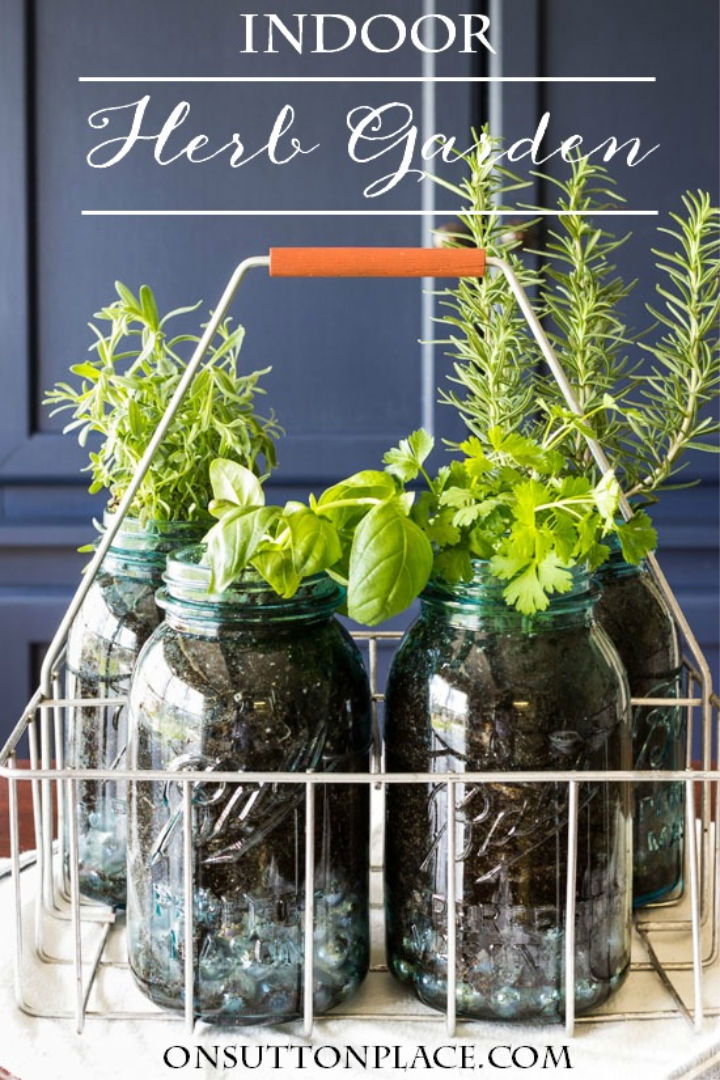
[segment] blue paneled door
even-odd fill
[[[91,339],[85,322],[112,294],[113,280],[152,284],[164,308],[203,298],[211,307],[237,261],[274,245],[333,244],[411,245],[430,242],[430,221],[413,213],[436,203],[439,222],[453,218],[453,198],[410,175],[380,198],[365,198],[364,188],[399,166],[399,149],[363,165],[349,158],[347,117],[353,110],[397,103],[387,122],[410,115],[424,138],[435,130],[463,137],[490,112],[510,139],[529,134],[547,107],[558,131],[641,132],[663,140],[664,150],[651,170],[622,177],[630,205],[670,206],[683,186],[714,185],[716,61],[706,43],[716,40],[713,0],[696,0],[692,19],[678,23],[673,0],[653,3],[651,23],[645,0],[626,0],[621,18],[589,0],[489,0],[484,4],[437,0],[435,9],[450,18],[487,11],[495,20],[500,61],[449,50],[431,58],[408,46],[388,54],[373,53],[357,44],[337,55],[298,54],[283,40],[273,55],[244,54],[242,5],[191,0],[127,0],[122,4],[98,4],[96,0],[0,0],[0,362],[4,376],[0,405],[0,666],[4,689],[1,728],[8,730],[30,689],[35,658],[48,639],[83,564],[74,547],[88,539],[98,504],[84,493],[83,454],[41,407],[42,392],[82,357]],[[441,351],[418,344],[431,333],[421,282],[271,281],[257,273],[238,297],[236,316],[248,329],[242,357],[249,367],[273,365],[268,398],[289,434],[282,446],[278,496],[317,487],[355,468],[376,464],[387,446],[425,420],[447,437],[459,434],[451,412],[434,404],[434,388],[449,366]],[[91,168],[85,158],[99,143],[121,133],[132,103],[145,99],[145,132],[157,131],[177,103],[187,99],[191,109],[175,139],[202,133],[218,148],[236,131],[251,153],[264,145],[277,113],[288,103],[295,109],[293,132],[305,147],[320,147],[282,167],[263,156],[232,169],[223,154],[199,167],[183,159],[159,168],[148,141],[110,169]],[[665,502],[663,548],[674,580],[707,647],[717,651],[716,594],[717,474],[702,461],[703,487]],[[468,79],[470,75],[631,74],[638,70],[659,76],[652,87],[578,86],[455,82],[152,83],[146,77],[351,77]],[[318,2],[313,13],[341,11],[361,23],[381,11],[411,21],[434,9],[431,0]],[[86,217],[82,210],[240,209],[257,213],[241,217]],[[638,223],[639,243],[628,251],[628,274],[641,272],[652,223]],[[290,17],[295,4],[256,0],[252,12]],[[139,82],[80,82],[80,77],[139,78]],[[361,217],[349,212],[373,209],[383,215]],[[688,116],[698,133],[688,138]]]
[[[48,639],[83,564],[73,549],[88,539],[99,502],[88,497],[81,471],[85,456],[41,405],[42,393],[81,359],[91,340],[86,322],[113,294],[113,280],[152,284],[164,309],[202,299],[211,307],[238,261],[276,245],[417,245],[427,241],[427,224],[412,213],[428,203],[417,177],[408,177],[377,200],[364,197],[365,186],[398,168],[401,149],[366,165],[352,161],[348,152],[348,113],[394,103],[386,125],[411,123],[428,135],[433,95],[418,82],[272,82],[313,76],[418,78],[430,69],[412,46],[382,56],[357,45],[338,55],[300,55],[276,34],[277,55],[246,55],[239,5],[188,0],[127,0],[121,5],[96,4],[95,0],[3,0],[0,40],[0,116],[1,354],[5,392],[0,398],[0,659],[5,689],[2,725],[6,730],[29,692],[40,647]],[[267,399],[288,432],[282,446],[279,496],[321,485],[361,466],[377,464],[386,448],[433,413],[434,394],[421,366],[422,286],[418,281],[272,281],[259,272],[244,285],[234,313],[248,330],[242,356],[249,368],[272,365]],[[190,137],[204,132],[210,148],[221,147],[237,131],[250,156],[266,143],[276,117],[286,104],[294,109],[293,137],[316,150],[279,167],[261,153],[246,165],[232,169],[225,154],[199,167],[183,159],[159,168],[148,143],[111,168],[90,168],[86,156],[102,142],[129,130],[132,103],[146,98],[143,132],[157,132],[181,100],[191,105],[183,127],[166,148],[171,158]],[[467,135],[475,102],[471,85],[446,84],[440,102],[459,134]],[[82,210],[133,208],[151,211],[238,209],[255,213],[232,217],[87,217]],[[261,77],[262,83],[153,83],[146,76]],[[474,57],[455,54],[444,62],[456,77],[471,73]],[[292,26],[290,5],[264,1],[251,6],[258,16],[279,11]],[[363,0],[353,0],[341,10],[361,23],[371,14]],[[410,1],[389,6],[410,23],[425,9]],[[81,82],[82,77],[141,77],[141,82]],[[313,12],[333,12],[338,5],[318,2]],[[379,46],[392,28],[377,23]],[[462,11],[460,0],[451,0],[445,12]],[[107,160],[110,151],[95,150],[93,161]],[[374,208],[383,215],[357,216]]]

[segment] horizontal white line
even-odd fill
[[[183,216],[293,217],[327,216],[336,217],[377,217],[381,216],[400,217],[446,217],[453,214],[478,217],[499,214],[519,217],[564,216],[658,216],[659,210],[594,210],[590,211],[550,210],[489,210],[485,211],[419,210],[298,210],[283,209],[269,210],[227,209],[165,209],[159,210],[137,209],[86,209],[81,211],[82,216],[155,216],[160,217]]]
[[[645,76],[431,76],[262,76],[85,76],[77,78],[80,83],[656,83],[656,77]]]

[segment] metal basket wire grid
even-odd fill
[[[235,272],[194,355],[111,526],[104,535],[45,658],[40,684],[0,754],[0,774],[9,785],[10,885],[14,909],[14,984],[17,1007],[31,1016],[73,1020],[80,1034],[88,1017],[118,1020],[169,1019],[173,1016],[154,1007],[131,1011],[95,992],[100,971],[117,970],[128,984],[132,981],[127,962],[112,953],[123,930],[110,907],[80,897],[77,819],[78,784],[88,780],[117,783],[172,780],[182,794],[184,926],[184,1020],[193,1028],[196,961],[194,951],[192,798],[195,784],[208,784],[207,772],[146,770],[66,768],[64,758],[67,710],[94,707],[117,710],[125,707],[125,698],[63,698],[61,681],[67,632],[153,456],[247,268],[271,265],[263,257],[244,261]],[[457,912],[454,866],[457,848],[456,792],[464,786],[489,783],[557,784],[567,786],[568,808],[564,927],[564,987],[575,986],[575,928],[579,786],[585,783],[683,781],[686,807],[686,897],[645,907],[634,919],[641,952],[632,959],[630,981],[656,975],[669,995],[668,1006],[604,1011],[577,1019],[585,1023],[683,1017],[698,1031],[705,1016],[720,1015],[720,1004],[703,1000],[703,969],[718,959],[718,812],[710,797],[720,778],[711,757],[719,718],[720,700],[713,694],[708,664],[654,556],[647,562],[670,606],[685,647],[686,697],[632,699],[635,706],[685,708],[688,721],[685,770],[552,771],[512,771],[392,773],[384,772],[378,650],[397,643],[399,632],[359,631],[353,635],[366,652],[374,715],[370,773],[364,774],[265,771],[213,772],[213,783],[302,784],[305,802],[303,949],[303,1034],[309,1038],[317,1019],[313,1013],[314,832],[316,788],[323,784],[369,784],[376,817],[387,784],[445,785],[447,793],[447,910]],[[554,374],[576,412],[577,404],[542,330],[511,270],[498,260],[486,260],[505,273]],[[66,973],[64,999],[40,1003],[30,1000],[29,965],[43,965]],[[457,918],[448,918],[446,1028],[451,1037],[456,1031]],[[327,1018],[382,1021],[415,1020],[427,1023],[442,1016],[427,1009],[411,1012],[380,1008],[363,1012],[333,1010]],[[35,855],[20,856],[18,784],[31,785]],[[36,860],[34,895],[27,906],[22,870]],[[576,1023],[574,993],[565,992],[565,1028],[570,1036]],[[418,276],[437,267],[422,258],[415,270],[390,270],[387,275]],[[382,844],[372,854],[370,873],[377,886],[382,874]],[[700,771],[691,769],[694,735],[699,729],[702,748]],[[18,768],[17,748],[26,736],[31,768]],[[605,471],[610,467],[600,446],[588,439],[597,462]],[[387,971],[384,962],[371,965],[369,981]],[[49,951],[48,940],[59,933],[64,950]],[[692,988],[683,994],[675,983],[690,978]],[[95,939],[90,949],[83,936],[89,928]],[[701,793],[699,814],[696,818],[695,792]],[[668,943],[681,952],[668,957]],[[332,267],[333,274],[358,272]],[[448,256],[448,251],[422,255]]]

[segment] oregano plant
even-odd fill
[[[194,333],[171,330],[178,319],[196,312],[201,304],[178,308],[161,316],[152,289],[144,284],[136,295],[120,282],[116,283],[117,299],[100,310],[89,325],[95,337],[87,359],[70,367],[77,383],[59,382],[44,400],[52,407],[52,415],[69,411],[71,418],[63,430],[77,433],[81,446],[90,445],[88,469],[92,477],[90,492],[107,491],[109,509],[117,505],[134,475],[139,462],[187,366],[189,354],[200,338]],[[267,475],[276,465],[275,438],[282,432],[272,412],[264,417],[256,411],[256,397],[264,393],[258,382],[270,369],[241,373],[238,366],[244,328],[223,322],[172,423],[134,499],[131,513],[142,521],[190,521],[206,517],[211,490],[209,471],[211,462],[220,455],[243,465],[253,475]]]

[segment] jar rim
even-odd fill
[[[572,588],[564,593],[553,593],[548,596],[548,606],[531,616],[525,615],[507,603],[503,593],[508,583],[491,574],[488,559],[471,559],[474,574],[471,580],[451,584],[439,578],[431,578],[420,597],[421,601],[428,604],[439,604],[460,614],[464,613],[471,614],[480,610],[490,615],[498,614],[506,618],[520,620],[524,623],[537,619],[541,620],[568,612],[592,608],[597,600],[598,588],[588,567],[584,564],[567,568],[572,577]]]
[[[167,558],[163,580],[166,586],[158,595],[159,606],[197,614],[201,618],[206,614],[222,612],[224,618],[234,612],[241,618],[285,617],[289,618],[302,617],[301,608],[311,606],[313,615],[326,611],[331,614],[341,605],[345,596],[345,588],[323,572],[303,578],[293,597],[284,597],[277,593],[255,568],[246,569],[231,586],[221,592],[210,592],[211,567],[204,561],[207,549],[203,543],[174,550]]]
[[[113,559],[120,561],[125,569],[131,571],[136,569],[143,574],[151,564],[161,571],[164,567],[166,554],[180,545],[184,546],[200,538],[209,526],[204,521],[166,521],[150,520],[142,523],[138,517],[125,516],[111,544],[106,558],[111,563]],[[93,522],[101,535],[116,519],[116,512],[105,507],[102,522]]]
[[[126,514],[120,525],[117,536],[127,535],[129,537],[164,537],[170,535],[197,535],[201,529],[206,529],[212,522],[211,518],[189,521],[185,519],[181,520],[171,520],[149,519],[143,521],[137,516]],[[103,511],[102,522],[94,522],[99,531],[104,531],[117,519],[117,511],[113,510],[106,506]]]

